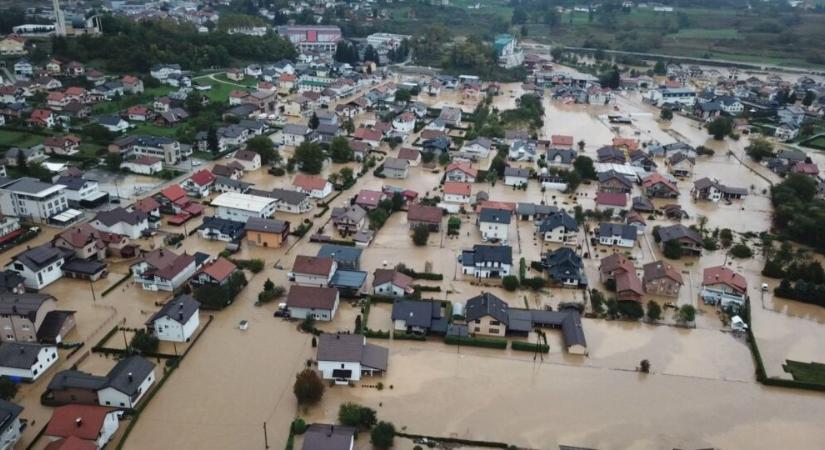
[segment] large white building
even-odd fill
[[[199,324],[199,310],[200,304],[190,296],[184,294],[173,299],[168,302],[146,322],[147,329],[160,340],[174,342],[187,342],[198,328]]]
[[[494,46],[498,60],[499,65],[506,68],[511,68],[519,66],[524,62],[524,53],[518,48],[516,39],[513,35],[507,34],[500,34],[495,37]]]
[[[687,106],[690,106],[694,104],[696,96],[696,92],[693,88],[685,87],[680,88],[663,88],[650,90],[645,95],[645,99],[656,106],[662,106],[666,104],[679,104]]]
[[[321,25],[295,25],[293,26],[279,26],[277,29],[278,34],[287,39],[302,53],[320,54],[330,56],[335,52],[338,41],[340,41],[342,37],[341,29],[337,26]]]
[[[250,217],[267,218],[272,217],[277,208],[277,200],[272,198],[234,192],[227,192],[221,194],[212,201],[212,206],[216,208],[215,216],[223,219],[244,222]]]
[[[44,183],[34,178],[24,177],[16,180],[0,179],[0,212],[5,215],[27,218],[35,222],[44,223],[54,216],[65,211],[69,208],[64,185]]]

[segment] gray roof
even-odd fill
[[[581,280],[585,278],[583,271],[583,263],[581,257],[576,254],[574,250],[567,247],[562,247],[555,251],[546,255],[543,262],[550,278],[556,280],[560,280],[566,278],[577,278]]]
[[[360,289],[365,284],[368,273],[363,271],[337,269],[330,280],[330,286],[337,288]]]
[[[199,311],[200,303],[188,295],[182,294],[164,304],[160,310],[151,316],[151,318],[145,323],[150,324],[161,318],[167,317],[181,324],[185,323],[195,314]]]
[[[30,369],[38,360],[39,353],[42,348],[51,346],[33,343],[17,342],[5,342],[0,347],[0,367],[9,368]]]
[[[558,211],[551,214],[542,221],[539,225],[539,231],[543,233],[549,231],[556,229],[560,226],[564,227],[566,231],[574,231],[578,229],[578,225],[575,219],[564,211]]]
[[[59,372],[53,377],[48,386],[48,391],[57,391],[74,388],[79,389],[96,391],[103,388],[106,383],[106,377],[94,375],[76,370],[65,370]]]
[[[138,210],[133,211],[129,211],[122,207],[118,207],[108,211],[103,211],[97,214],[96,219],[106,226],[111,226],[120,223],[126,223],[130,225],[135,225],[148,219],[148,215]]]
[[[254,184],[238,180],[233,179],[225,176],[216,176],[215,181],[215,185],[221,185],[229,187],[238,189],[242,191],[245,191],[250,188]],[[215,172],[213,169],[213,175]]]
[[[436,320],[441,318],[441,306],[440,302],[434,301],[426,301],[399,299],[394,301],[391,316],[391,321],[404,320],[407,326],[419,327],[429,329]]]
[[[304,136],[310,133],[310,128],[305,125],[297,124],[286,124],[282,131],[284,134],[299,135]]]
[[[393,157],[387,157],[384,163],[384,169],[406,170],[409,166],[409,161],[405,159],[401,159]]]
[[[602,172],[598,173],[598,180],[600,184],[614,178],[620,181],[624,185],[632,189],[632,182],[624,175],[617,172],[613,170],[608,170],[610,171]]]
[[[511,220],[512,214],[509,209],[483,208],[480,213],[479,218],[480,222],[486,222],[504,224],[509,224]]]
[[[44,183],[34,178],[27,177],[23,177],[3,186],[3,188],[12,191],[30,194],[37,194],[54,186],[53,184],[48,183]]]
[[[509,321],[508,304],[496,296],[488,292],[485,292],[477,296],[471,298],[467,300],[465,310],[465,317],[468,323],[488,315],[494,318],[494,319],[507,325]]]
[[[530,173],[529,169],[514,167],[509,166],[504,169],[504,176],[508,176],[519,177],[529,178]]]
[[[148,376],[154,370],[155,364],[139,356],[131,356],[119,361],[111,370],[107,376],[106,387],[110,387],[118,391],[130,396],[136,393],[140,385]]]
[[[0,400],[0,434],[4,434],[7,429],[12,425],[19,416],[23,410],[23,407],[13,403],[4,400]]]
[[[319,257],[330,257],[334,260],[341,266],[351,267],[356,269],[360,267],[360,260],[362,253],[362,249],[355,247],[331,244],[323,244],[320,249],[317,255]]]
[[[567,148],[558,148],[552,147],[547,150],[546,155],[546,162],[553,162],[557,158],[559,158],[562,164],[570,164],[574,161],[577,156],[577,154],[575,150]]]
[[[289,227],[289,222],[275,219],[267,219],[256,217],[249,217],[245,225],[245,230],[250,231],[266,232],[280,234]]]
[[[317,361],[353,362],[357,362],[369,368],[381,370],[386,370],[388,359],[388,349],[370,344],[365,343],[365,337],[361,335],[351,334],[333,334],[325,333],[320,335],[318,344]]]
[[[292,190],[278,188],[268,191],[253,188],[248,191],[248,194],[272,198],[285,203],[293,205],[298,205],[307,200],[308,194]]]
[[[695,231],[681,224],[676,224],[674,225],[662,227],[658,230],[660,238],[663,243],[676,239],[687,238],[699,243],[703,242],[701,236]]]
[[[60,184],[66,186],[67,189],[74,191],[78,191],[83,188],[86,183],[91,182],[91,180],[87,180],[81,176],[61,176],[56,180],[55,184]]]
[[[304,435],[304,440],[302,450],[350,450],[352,442],[357,431],[355,428],[339,425],[317,424],[311,424]]]
[[[197,229],[202,230],[216,230],[222,234],[228,235],[234,237],[240,237],[243,233],[245,225],[243,222],[233,221],[217,217],[204,217],[202,225]]]
[[[464,266],[473,266],[478,262],[482,263],[487,262],[498,262],[504,264],[512,264],[512,248],[509,246],[500,246],[474,245],[473,250],[466,250],[462,252],[462,261]]]
[[[544,205],[532,203],[526,203],[518,202],[516,211],[517,215],[550,215],[560,210],[556,206]]]
[[[28,316],[33,322],[37,312],[44,303],[49,300],[54,300],[53,296],[36,293],[31,293],[15,294],[11,292],[0,293],[0,315],[5,315]]]
[[[563,338],[566,346],[581,345],[586,347],[586,342],[583,327],[581,321],[580,313],[574,309],[566,309],[558,311],[530,310],[533,324],[537,326],[561,328]]]
[[[611,223],[600,223],[599,228],[599,236],[621,236],[621,238],[635,241],[638,236],[638,232],[637,228],[627,224]]]
[[[15,262],[20,262],[35,272],[40,270],[59,260],[64,258],[63,252],[59,249],[49,244],[43,244],[43,245],[26,250],[17,255],[13,258]]]

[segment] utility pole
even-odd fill
[[[93,302],[96,302],[96,295],[94,290],[93,283],[91,279],[89,279],[89,283],[91,292],[93,298]]]
[[[268,449],[269,449],[268,441],[267,430],[266,422],[264,422],[263,425],[264,436],[265,442],[265,448]]]

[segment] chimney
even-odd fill
[[[131,383],[133,380],[133,376],[132,372],[129,372],[128,375],[128,379]]]
[[[82,426],[82,419],[81,417],[77,417],[75,420],[76,425],[78,428]]]

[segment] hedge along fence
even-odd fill
[[[390,332],[381,330],[372,330],[368,328],[364,328],[363,336],[370,338],[389,339],[390,337]]]
[[[426,336],[417,334],[408,333],[404,332],[394,331],[393,334],[393,340],[403,340],[422,341],[426,341]]]
[[[524,351],[545,353],[549,353],[549,345],[532,343],[520,341],[512,341],[511,348],[516,351]]]
[[[475,447],[498,448],[507,449],[512,447],[508,444],[494,441],[483,441],[458,438],[429,436],[400,432],[396,432],[396,436],[414,440],[426,438],[429,441],[436,441],[444,443],[452,443]]]
[[[506,349],[508,344],[508,340],[500,339],[468,337],[462,338],[455,336],[447,336],[444,340],[445,343],[449,345],[461,345],[479,347],[498,349]]]
[[[132,273],[128,273],[121,278],[114,284],[106,289],[101,293],[101,297],[104,297],[119,286],[120,285],[127,280],[132,277]]]
[[[416,272],[415,270],[408,268],[404,268],[398,271],[403,273],[415,279],[419,279],[437,281],[443,281],[443,275],[438,273],[424,272]]]

